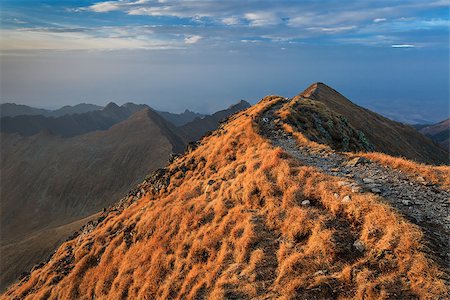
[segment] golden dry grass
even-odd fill
[[[216,133],[204,139],[198,148],[182,157],[169,166],[170,170],[187,169],[185,173],[180,171],[172,177],[167,190],[158,194],[150,193],[121,212],[112,212],[91,232],[63,244],[49,263],[31,273],[30,278],[13,286],[3,295],[4,299],[15,298],[40,299],[115,299],[127,297],[139,299],[219,299],[228,298],[251,299],[273,298],[292,299],[297,297],[347,299],[394,299],[418,297],[424,299],[446,298],[448,293],[443,274],[434,263],[425,257],[421,231],[373,195],[353,194],[351,203],[342,203],[341,198],[350,193],[349,187],[337,186],[337,180],[310,167],[303,166],[259,135],[254,121],[267,107],[282,100],[275,96],[266,98],[257,105],[235,116]],[[359,239],[366,250],[359,252],[352,244]],[[307,207],[300,205],[306,198],[312,204]]]
[[[358,153],[358,155],[365,157],[371,160],[390,167],[396,169],[400,170],[414,177],[421,176],[426,180],[435,184],[441,185],[445,189],[450,189],[450,166],[435,166],[427,165],[408,160],[403,158],[395,157],[386,154],[380,153],[372,152],[370,153]]]

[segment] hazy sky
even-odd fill
[[[13,102],[48,108],[83,102],[104,104],[110,101],[145,103],[155,108],[177,112],[187,108],[202,112],[212,112],[242,99],[254,103],[267,94],[277,94],[288,97],[294,96],[315,81],[325,82],[358,104],[404,122],[438,121],[449,116],[449,0],[362,1],[329,0],[317,1],[172,1],[168,0],[66,1],[1,0],[1,73],[1,102]]]

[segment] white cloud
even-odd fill
[[[191,35],[193,36],[189,36],[184,39],[184,42],[187,44],[194,44],[200,41],[203,37],[198,35]]]
[[[230,16],[232,17],[228,17],[224,18],[221,20],[223,24],[231,26],[232,25],[236,25],[240,24],[240,20],[239,18],[235,16]]]
[[[94,4],[89,7],[90,10],[101,13],[113,11],[122,9],[121,8],[121,5],[116,2],[118,1],[110,1],[106,2],[102,2]]]
[[[376,18],[372,21],[375,23],[385,22],[387,19],[385,18]]]
[[[309,28],[307,29],[313,30],[317,30],[328,33],[335,33],[352,30],[357,28],[357,27],[353,25],[351,26],[331,27],[320,27],[322,28],[314,27]]]
[[[270,26],[279,24],[281,20],[282,19],[278,18],[276,14],[270,11],[260,11],[262,12],[257,12],[245,13],[244,17],[250,22],[250,26],[256,26],[254,27],[265,26]]]
[[[416,46],[412,44],[392,44],[391,47],[394,48],[415,48]]]
[[[0,34],[2,38],[1,50],[97,50],[139,49],[177,49],[183,47],[183,41],[173,39],[169,39],[151,35],[151,31],[145,28],[145,32],[129,31],[125,28],[103,27],[92,31],[74,30],[59,31],[45,28],[25,29],[4,29],[0,30]]]
[[[118,0],[116,1],[109,1],[99,2],[92,5],[87,8],[89,10],[100,13],[104,13],[113,11],[124,10],[129,9],[130,7],[149,4],[150,0],[138,0],[134,1],[126,0]],[[161,2],[163,1],[159,1],[157,2]]]

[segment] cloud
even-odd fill
[[[250,26],[256,26],[254,27],[263,26],[271,26],[279,24],[281,20],[275,13],[268,11],[263,11],[259,12],[255,12],[245,13],[244,18],[248,20],[250,24]]]
[[[316,30],[328,33],[334,33],[346,31],[352,30],[358,27],[354,26],[353,24],[352,26],[348,26],[332,27],[321,27],[323,28],[317,27],[313,27],[307,29],[313,30]]]
[[[227,17],[222,19],[221,21],[226,25],[236,25],[240,24],[240,20],[239,18],[235,16],[230,16],[232,17]]]
[[[412,44],[392,44],[391,47],[394,48],[415,48],[416,46]]]
[[[192,35],[194,36],[189,36],[184,39],[185,44],[194,44],[200,41],[203,37],[198,35]]]
[[[111,44],[128,44],[133,49],[156,40],[169,44],[196,44],[202,39],[209,40],[208,46],[226,47],[246,41],[257,40],[266,45],[287,43],[320,44],[326,43],[353,44],[362,44],[372,46],[388,46],[409,43],[422,46],[441,46],[445,44],[445,38],[439,39],[443,36],[442,28],[448,28],[450,21],[439,15],[441,9],[450,1],[438,0],[421,1],[417,0],[392,1],[351,1],[353,5],[344,5],[338,0],[325,0],[320,3],[313,1],[248,1],[238,2],[234,0],[227,1],[211,0],[206,1],[194,0],[179,1],[173,0],[111,0],[97,2],[89,6],[65,10],[66,15],[54,20],[34,17],[35,24],[20,24],[8,23],[9,29],[27,27],[28,35],[33,38],[55,39],[50,33],[59,34],[62,39],[70,33],[82,32],[89,40],[99,39],[98,47],[106,38],[117,39]],[[436,9],[436,12],[430,12],[428,18],[421,12],[425,9],[429,10]],[[429,39],[432,35],[436,41],[433,45]],[[48,31],[47,36],[37,31]],[[120,18],[116,16],[121,13],[126,15]],[[96,13],[96,17],[92,19],[92,12]],[[427,35],[421,32],[427,29]]]
[[[116,27],[103,27],[94,29],[65,28],[65,30],[48,28],[18,29],[4,29],[0,30],[3,42],[0,50],[100,50],[140,49],[179,49],[183,48],[183,41],[167,36],[153,34],[147,27],[140,28]]]
[[[150,2],[147,0],[128,1],[124,0],[119,0],[117,1],[111,1],[99,2],[92,5],[88,7],[89,10],[100,13],[104,13],[108,12],[121,10],[138,5],[142,5]]]

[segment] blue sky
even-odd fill
[[[324,81],[357,103],[395,119],[406,122],[437,121],[448,117],[449,87],[449,1],[440,0],[418,1],[407,0],[401,1],[198,1],[140,0],[98,1],[50,1],[2,0],[1,5],[1,101],[22,103],[42,107],[55,107],[82,102],[104,104],[109,101],[146,103],[158,109],[181,111],[188,108],[203,112],[212,112],[243,98],[254,103],[267,94],[278,94],[289,97],[298,93],[314,81]]]

